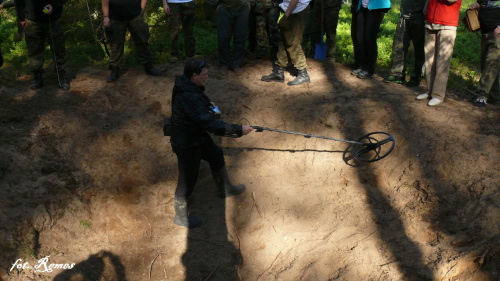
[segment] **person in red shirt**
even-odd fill
[[[429,0],[426,13],[425,64],[425,77],[428,89],[426,93],[418,95],[415,99],[420,100],[426,100],[430,98],[428,105],[435,106],[442,103],[444,99],[447,85],[450,64],[454,46],[459,19],[459,13],[462,0]]]

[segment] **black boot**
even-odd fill
[[[153,66],[152,63],[148,63],[144,65],[144,69],[147,75],[156,76],[160,76],[162,73]]]
[[[307,69],[305,68],[301,70],[298,70],[298,74],[296,78],[293,80],[287,83],[287,84],[291,86],[295,85],[299,85],[305,83],[310,83],[310,78],[307,72]]]
[[[270,75],[266,75],[262,76],[261,80],[263,81],[270,82],[274,81],[283,83],[284,81],[284,68],[280,66],[274,64],[272,73]]]
[[[176,195],[174,199],[174,206],[175,212],[174,223],[177,225],[189,228],[190,229],[194,228],[199,227],[202,225],[202,221],[198,218],[193,216],[188,216],[188,209],[187,198],[178,196]]]
[[[66,72],[64,71],[60,71],[59,74],[59,84],[60,88],[66,91],[70,89],[70,86],[66,79]]]
[[[30,89],[35,90],[40,89],[43,85],[43,83],[42,72],[38,71],[35,71],[34,74],[34,80],[32,84],[30,85]]]
[[[119,78],[119,68],[117,67],[110,67],[111,73],[107,80],[108,83],[111,83],[115,81]]]
[[[220,198],[225,198],[231,196],[240,194],[244,192],[245,191],[245,187],[244,185],[240,185],[234,186],[230,181],[228,176],[226,167],[224,166],[223,168],[218,171],[213,171],[212,169],[212,175],[218,187],[219,195]]]

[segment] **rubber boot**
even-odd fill
[[[243,185],[239,185],[235,186],[230,182],[227,171],[226,167],[224,166],[223,168],[218,171],[213,171],[212,169],[212,175],[217,185],[220,198],[224,198],[243,193],[245,190],[245,186]]]
[[[115,81],[119,78],[119,68],[117,67],[110,67],[111,73],[107,80],[108,83],[111,83]]]
[[[66,72],[64,71],[60,71],[59,74],[59,86],[62,90],[66,91],[70,89],[70,86],[66,79]]]
[[[152,63],[148,63],[144,65],[144,69],[147,75],[156,76],[160,76],[162,73],[153,66]]]
[[[187,198],[185,197],[181,197],[176,195],[174,199],[174,206],[175,212],[174,223],[177,225],[185,227],[190,229],[194,228],[199,227],[202,225],[202,221],[198,218],[194,216],[188,216],[188,209]]]
[[[30,85],[30,89],[35,90],[42,88],[43,84],[43,81],[42,72],[38,71],[35,71],[34,74],[34,80],[32,84]]]
[[[305,83],[310,83],[310,78],[307,72],[307,69],[305,68],[301,70],[298,70],[298,74],[297,77],[293,80],[287,83],[290,86],[299,85]]]
[[[284,83],[284,68],[280,66],[274,64],[272,73],[270,75],[266,75],[262,76],[261,80],[264,81],[268,82],[272,82],[274,81]]]

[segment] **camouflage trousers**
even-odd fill
[[[478,94],[482,96],[488,97],[488,94],[493,100],[500,101],[499,85],[499,81],[500,55],[500,37],[495,37],[493,31],[482,35],[481,42],[481,76],[477,90]]]
[[[321,43],[323,39],[322,36],[322,30],[326,35],[327,57],[335,58],[336,48],[336,39],[337,27],[339,16],[340,9],[332,9],[324,8],[323,13],[319,2],[313,8],[311,14],[311,43],[314,45],[310,47],[314,50],[316,44]],[[323,18],[323,24],[322,21],[322,16]],[[322,28],[322,24],[324,25]]]
[[[105,32],[110,45],[110,49],[109,66],[112,68],[119,68],[123,60],[124,52],[124,46],[127,28],[128,29],[133,40],[139,56],[139,60],[141,64],[151,63],[153,58],[148,43],[150,36],[148,26],[144,20],[143,13],[130,20],[125,21],[111,20],[110,28]]]
[[[297,70],[301,70],[307,67],[305,55],[301,45],[303,33],[310,11],[309,5],[307,8],[300,12],[295,14],[291,14],[288,18],[287,23],[284,29],[280,29],[281,39],[277,56],[276,65],[283,67],[287,67],[288,63],[288,59],[287,52],[290,57],[292,63]]]
[[[396,28],[392,49],[392,64],[391,71],[393,75],[405,77],[406,75],[406,69],[408,51],[410,46],[410,42],[413,42],[415,59],[414,68],[411,77],[415,79],[420,79],[422,75],[422,69],[425,62],[425,53],[424,49],[425,39],[425,24],[424,20],[407,20],[401,17]]]
[[[48,41],[53,59],[58,71],[66,71],[66,55],[64,33],[60,19],[50,22],[34,22],[26,18],[27,27],[24,29],[29,61],[29,67],[32,72],[43,72],[43,68],[45,53],[45,42]]]
[[[277,22],[279,15],[280,7],[264,8],[260,3],[252,5],[249,21],[249,47],[252,52],[256,49],[254,48],[257,47],[260,53],[266,53],[270,47],[273,51],[273,53],[277,52],[280,40],[279,29]]]
[[[195,55],[195,43],[196,45],[193,29],[195,21],[195,5],[194,1],[184,3],[169,3],[171,13],[168,19],[168,25],[170,29],[171,55],[177,57],[179,56],[179,49],[178,38],[181,31],[184,33],[184,42],[185,56],[190,57]]]

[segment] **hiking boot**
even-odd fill
[[[162,73],[154,67],[151,63],[148,63],[144,65],[144,69],[147,75],[156,76],[161,76]]]
[[[191,56],[186,56],[186,59],[200,59],[204,57],[201,55],[196,54]]]
[[[172,63],[177,63],[179,60],[177,56],[171,56],[169,62]]]
[[[66,73],[64,71],[60,71],[59,74],[59,86],[62,90],[66,91],[70,89],[70,86],[66,79]]]
[[[110,83],[114,82],[115,81],[119,78],[119,68],[117,67],[110,67],[111,73],[107,79],[107,82]]]
[[[298,74],[297,77],[293,80],[287,83],[290,86],[299,85],[305,83],[310,83],[310,78],[307,72],[307,69],[305,68],[301,70],[298,70]]]
[[[32,84],[30,85],[30,89],[35,90],[39,89],[43,87],[43,83],[42,72],[38,71],[35,71],[34,74],[34,80]]]
[[[194,216],[188,216],[188,208],[187,199],[186,197],[182,197],[175,195],[174,199],[174,203],[175,215],[174,220],[173,220],[176,225],[182,226],[190,229],[198,227],[202,225],[202,221],[198,218]]]
[[[240,185],[234,186],[230,181],[228,176],[226,167],[224,166],[223,168],[218,171],[211,171],[212,173],[213,178],[217,185],[219,194],[219,198],[224,198],[243,193],[245,191],[245,187],[244,185]]]
[[[255,58],[258,59],[265,58],[267,55],[267,50],[259,50],[256,54]]]
[[[429,98],[429,96],[428,92],[421,94],[417,96],[416,95],[416,100],[424,100]]]
[[[228,74],[228,67],[225,65],[220,65],[218,70],[220,75],[225,76]]]
[[[241,76],[245,73],[244,72],[241,67],[235,67],[233,70],[233,71],[237,76]]]
[[[355,75],[356,77],[360,72],[364,71],[360,68],[358,68],[354,70],[351,72],[351,75]]]
[[[374,77],[374,75],[372,74],[370,74],[366,71],[363,70],[357,74],[357,77],[361,79],[369,79]]]
[[[273,69],[271,74],[262,76],[261,79],[262,81],[269,82],[274,82],[272,81],[284,83],[284,68],[280,66],[273,64]]]
[[[487,99],[484,97],[480,97],[478,98],[477,98],[474,104],[475,106],[480,107],[486,107],[487,103]]]
[[[406,82],[404,77],[401,75],[392,75],[383,80],[383,82],[387,83],[391,83],[402,84],[405,82]]]
[[[327,57],[325,60],[325,62],[332,63],[332,64],[336,63],[336,61],[335,57]]]
[[[406,83],[406,86],[409,87],[416,87],[420,85],[421,79],[419,78],[415,78],[411,77],[409,81],[409,82]]]

